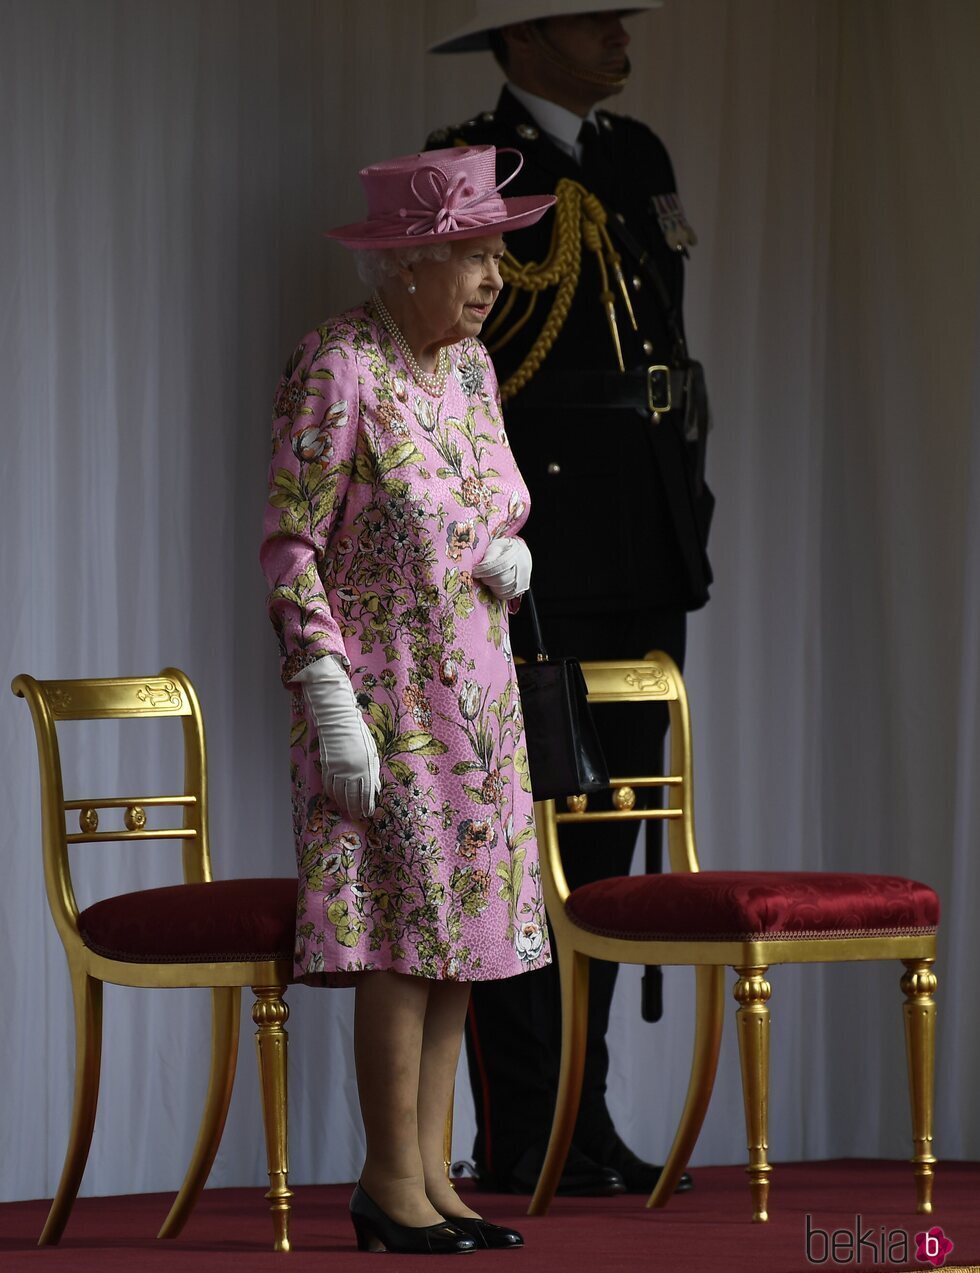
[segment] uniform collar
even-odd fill
[[[579,163],[581,159],[581,146],[578,139],[583,122],[590,122],[598,128],[598,123],[594,108],[589,112],[585,119],[555,103],[525,90],[508,81],[507,89],[533,118],[540,128],[555,145]]]

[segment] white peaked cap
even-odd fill
[[[626,15],[661,7],[663,0],[641,0],[625,6],[615,0],[476,0],[474,15],[470,22],[461,29],[431,45],[428,51],[435,53],[455,53],[487,50],[489,46],[488,32],[510,24],[546,18],[616,10]]]

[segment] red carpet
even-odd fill
[[[645,1210],[640,1198],[557,1200],[547,1218],[531,1219],[523,1214],[527,1199],[479,1194],[464,1182],[459,1190],[490,1217],[523,1230],[527,1246],[519,1252],[481,1252],[463,1257],[470,1273],[507,1268],[537,1273],[809,1273],[814,1269],[909,1270],[980,1268],[980,1163],[940,1163],[935,1189],[936,1209],[927,1226],[914,1214],[911,1169],[903,1162],[848,1161],[775,1165],[768,1225],[751,1224],[748,1192],[742,1167],[698,1167],[695,1189],[658,1213]],[[345,1210],[351,1186],[296,1186],[291,1228],[292,1252],[278,1257],[271,1249],[271,1226],[261,1189],[207,1190],[181,1239],[165,1243],[154,1238],[173,1195],[150,1195],[78,1200],[61,1246],[39,1250],[34,1246],[49,1205],[41,1201],[0,1205],[0,1270],[4,1273],[46,1270],[80,1273],[135,1273],[139,1270],[177,1270],[181,1273],[256,1273],[260,1270],[285,1273],[374,1268],[390,1273],[421,1268],[420,1257],[359,1255]],[[914,1233],[938,1224],[955,1246],[941,1267],[917,1260]],[[838,1235],[836,1251],[819,1232]],[[807,1249],[807,1214],[811,1233],[809,1260]]]

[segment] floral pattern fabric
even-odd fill
[[[527,517],[529,499],[503,430],[495,376],[482,344],[471,338],[450,347],[451,370],[442,396],[429,395],[414,382],[397,347],[366,307],[326,323],[303,339],[285,370],[276,395],[269,491],[261,556],[270,591],[267,605],[280,642],[283,682],[293,691],[290,749],[293,819],[300,881],[294,972],[307,981],[346,985],[359,972],[384,968],[435,979],[481,980],[506,977],[550,962],[522,719],[508,632],[509,609],[471,576],[493,537],[515,535]],[[342,658],[380,754],[381,791],[375,816],[366,822],[351,821],[323,794],[318,738],[296,675],[307,665],[332,654]]]

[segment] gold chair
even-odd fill
[[[288,1251],[289,1192],[287,1181],[287,1006],[282,997],[292,975],[296,896],[296,879],[212,880],[208,828],[205,731],[198,700],[190,680],[179,669],[165,668],[158,677],[39,681],[25,674],[14,678],[12,692],[27,699],[32,714],[39,756],[44,870],[48,903],[66,952],[74,999],[76,1051],[73,1115],[63,1172],[38,1245],[60,1241],[83,1175],[95,1121],[101,1066],[103,983],[140,987],[208,987],[213,998],[210,1079],[198,1136],[186,1177],[158,1236],[176,1238],[190,1215],[210,1172],[226,1120],[236,1070],[242,986],[251,986],[263,1106],[275,1250]],[[57,725],[64,720],[179,718],[183,729],[184,779],[180,794],[65,799]],[[78,912],[68,849],[100,842],[143,842],[176,839],[182,846],[184,883],[106,898]],[[182,810],[181,825],[150,829],[149,822],[168,809]],[[101,810],[122,811],[122,829],[100,829]],[[68,832],[65,814],[76,814],[80,831]]]
[[[775,964],[900,959],[907,970],[901,978],[913,1131],[913,1163],[918,1213],[930,1213],[935,1159],[932,1152],[936,978],[933,971],[940,900],[927,885],[897,877],[824,872],[700,871],[694,836],[691,732],[685,688],[675,663],[663,653],[651,652],[645,660],[583,663],[591,703],[665,702],[670,720],[670,770],[665,776],[612,778],[612,810],[589,811],[585,796],[570,797],[562,813],[551,800],[536,805],[544,898],[559,958],[563,1022],[560,1078],[550,1143],[528,1214],[544,1214],[554,1195],[570,1145],[580,1099],[584,1063],[590,958],[640,964],[696,966],[696,1020],[693,1062],[685,1106],[669,1156],[647,1206],[665,1206],[690,1158],[707,1111],[717,1067],[724,1006],[723,968],[729,964],[737,975],[734,992],[748,1147],[748,1173],[755,1221],[766,1221],[771,1168],[767,1156],[769,1009],[768,967]],[[655,819],[666,820],[670,872],[599,880],[569,892],[559,853],[559,828],[563,823]],[[637,788],[665,788],[665,804],[648,810],[635,807]]]

